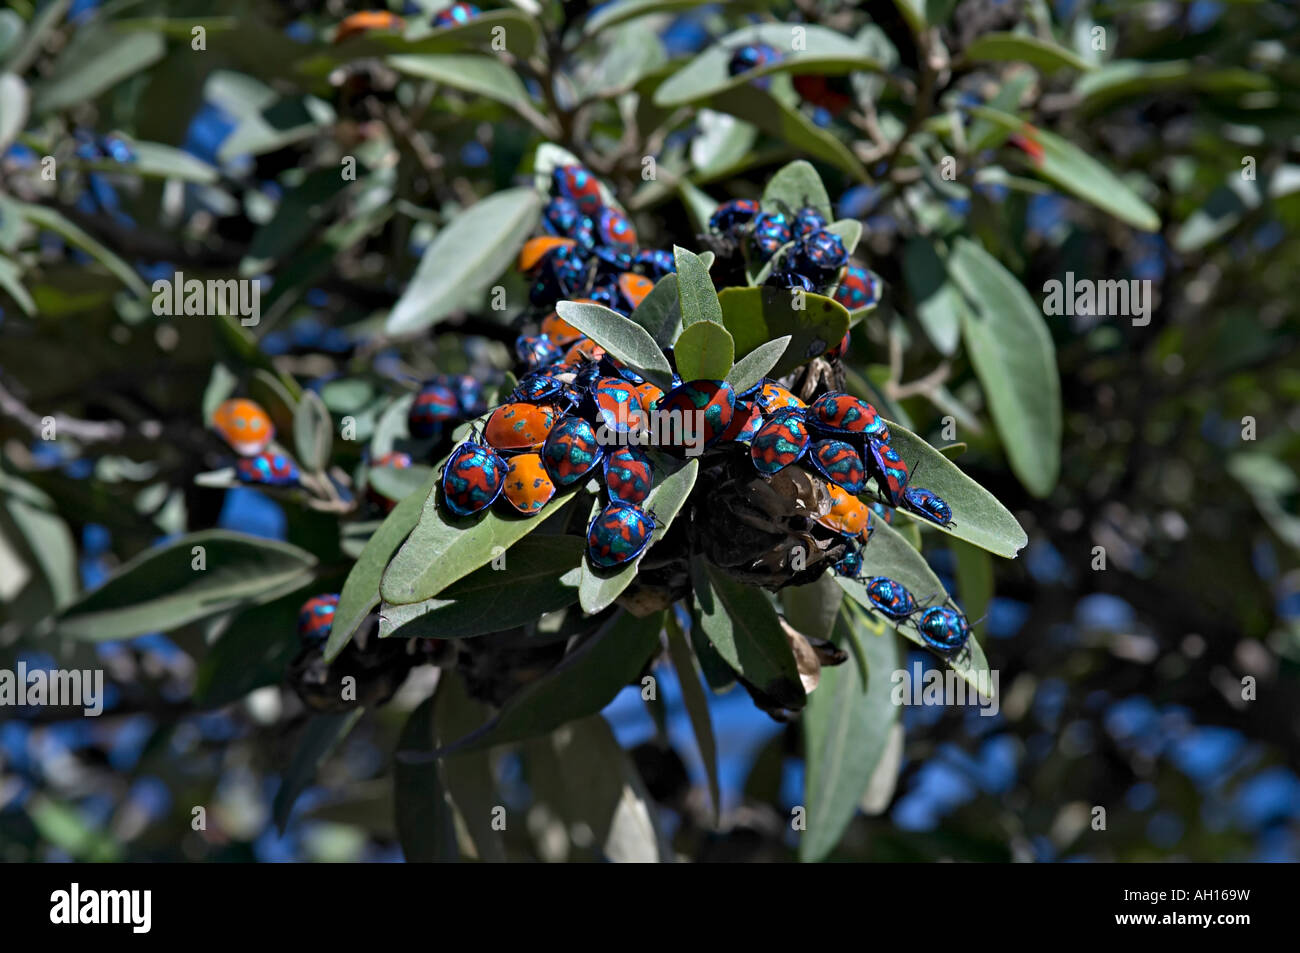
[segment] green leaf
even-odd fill
[[[326,661],[332,661],[346,645],[366,617],[380,603],[380,585],[383,574],[394,554],[418,523],[426,501],[434,492],[437,470],[428,475],[424,488],[403,498],[388,515],[366,544],[344,583],[324,653]]]
[[[95,825],[76,806],[36,792],[22,806],[28,816],[39,843],[51,845],[65,852],[77,861],[90,862],[120,862],[122,852],[121,847],[110,834]]]
[[[732,369],[735,349],[731,335],[721,323],[705,320],[689,324],[675,342],[674,355],[679,374],[685,381],[708,380],[723,380]]]
[[[824,573],[817,581],[804,585],[783,587],[779,594],[783,612],[788,623],[803,635],[824,640],[831,638],[843,598],[843,593],[836,584],[832,573]]]
[[[792,340],[792,335],[784,335],[760,346],[734,364],[725,379],[739,395],[756,385],[777,366]]]
[[[152,178],[172,179],[203,184],[212,184],[218,181],[218,172],[212,165],[181,150],[159,143],[139,141],[131,141],[131,147],[136,155],[135,161],[124,164],[111,161],[93,164],[101,169]]]
[[[719,653],[736,672],[787,708],[798,709],[803,707],[806,698],[794,658],[776,612],[763,593],[735,581],[703,559],[699,558],[692,561],[696,603],[702,630]]]
[[[718,204],[708,195],[689,181],[683,178],[677,183],[677,191],[685,207],[690,218],[692,227],[697,234],[705,234],[708,230],[708,222]]]
[[[713,96],[710,101],[711,108],[750,122],[764,132],[804,153],[833,165],[857,180],[864,181],[868,179],[867,173],[853,152],[831,132],[818,126],[801,111],[764,91],[751,86],[741,86]]]
[[[500,802],[489,753],[484,751],[462,754],[432,766],[439,769],[451,800],[462,819],[479,859],[486,862],[504,862],[506,858],[502,834],[494,825],[494,809]],[[436,745],[443,745],[463,736],[482,723],[489,713],[487,705],[469,698],[462,678],[449,676],[440,678],[434,701],[433,729]]]
[[[367,486],[387,499],[398,502],[413,494],[421,492],[431,485],[432,467],[420,464],[414,464],[408,467],[378,466],[370,468],[367,475]]]
[[[321,399],[314,391],[309,390],[304,392],[298,404],[294,419],[294,438],[297,455],[302,466],[311,471],[321,471],[328,465],[333,443],[333,425],[329,412]]]
[[[61,608],[72,602],[78,591],[77,555],[75,539],[52,498],[35,486],[16,477],[0,472],[0,499],[3,503],[2,511],[7,517],[48,585],[54,608]]]
[[[688,9],[702,4],[703,0],[618,0],[618,2],[607,3],[596,8],[584,24],[583,33],[584,37],[591,37],[603,30],[636,18],[654,14]]]
[[[437,757],[446,757],[464,751],[473,751],[544,734],[569,722],[599,712],[628,684],[640,674],[650,656],[658,650],[663,612],[644,618],[638,618],[626,612],[619,612],[592,635],[568,652],[558,665],[508,699],[497,716],[486,724],[435,753]]]
[[[1160,219],[1156,212],[1112,172],[1077,146],[1053,133],[1032,126],[1017,117],[985,107],[973,107],[972,113],[993,123],[1009,133],[1016,133],[1041,145],[1043,152],[1042,159],[1031,163],[1033,170],[1048,181],[1139,229],[1156,232],[1160,227]]]
[[[819,175],[811,164],[805,160],[796,160],[783,167],[770,179],[762,195],[761,206],[767,210],[794,213],[809,205],[817,209],[826,221],[832,221],[834,214],[832,203]]]
[[[661,349],[652,336],[641,324],[599,304],[561,301],[556,306],[558,315],[603,348],[613,357],[625,363],[662,389],[671,387],[672,369]]]
[[[156,32],[143,32],[120,35],[100,30],[91,32],[92,36],[87,42],[71,42],[56,62],[50,73],[51,78],[37,84],[33,89],[32,110],[36,116],[95,100],[102,93],[161,59],[167,50],[163,36]]]
[[[585,612],[592,615],[610,606],[634,579],[642,558],[664,536],[685,503],[695,483],[698,471],[698,460],[692,459],[684,466],[664,478],[650,493],[643,508],[654,513],[656,528],[642,555],[611,572],[594,570],[588,561],[583,561],[579,588],[580,604]]]
[[[33,299],[21,281],[21,272],[17,264],[5,256],[0,256],[0,289],[7,293],[27,315],[32,316],[36,314],[36,306]]]
[[[1061,69],[1072,69],[1086,72],[1092,69],[1092,65],[1071,51],[1052,42],[1035,36],[1005,32],[991,32],[978,35],[964,50],[964,57],[971,62],[1024,62],[1036,67],[1045,73],[1051,74]]]
[[[459,860],[455,824],[455,812],[437,763],[408,763],[398,758],[394,770],[394,814],[398,837],[405,859],[412,863],[429,863]],[[434,719],[435,696],[418,705],[404,725],[398,743],[400,751],[430,752],[435,748]]]
[[[867,71],[880,72],[882,65],[869,55],[863,43],[823,27],[807,24],[768,23],[740,29],[727,35],[668,78],[655,92],[654,103],[661,107],[672,107],[701,102],[710,98],[746,87],[755,79],[778,73],[790,72],[833,75]],[[728,67],[735,49],[743,45],[760,42],[769,44],[781,52],[781,59],[734,77]],[[795,48],[796,30],[803,30],[801,48]]]
[[[984,620],[994,592],[994,582],[992,561],[986,551],[961,541],[953,541],[950,545],[956,564],[956,583],[964,610],[970,620],[975,634],[982,635],[984,631]]]
[[[15,74],[22,74],[40,54],[44,48],[49,33],[63,21],[64,15],[70,7],[72,0],[50,0],[41,6],[31,20],[30,25],[8,61],[7,68]],[[2,12],[9,13],[13,11],[6,10]],[[22,25],[20,20],[18,25],[20,29]]]
[[[453,310],[470,295],[486,290],[507,268],[537,223],[541,207],[540,195],[533,188],[516,188],[501,192],[480,201],[463,211],[438,233],[425,251],[415,274],[389,315],[385,328],[388,334],[409,334],[426,329]]]
[[[4,72],[0,77],[0,153],[4,152],[22,130],[27,119],[30,97],[25,83],[19,76]]]
[[[696,603],[691,605],[692,615],[692,624],[688,633],[694,653],[710,689],[716,694],[723,694],[736,686],[736,673],[709,640],[699,620],[699,607]]]
[[[1072,92],[1080,98],[1080,107],[1085,111],[1103,110],[1124,99],[1145,97],[1186,89],[1227,96],[1234,96],[1271,89],[1274,83],[1267,73],[1243,68],[1207,69],[1205,64],[1184,60],[1154,62],[1116,59],[1077,79]]]
[[[723,315],[723,322],[734,339],[736,355],[747,356],[769,341],[788,335],[791,339],[769,376],[781,377],[838,345],[850,327],[849,313],[841,304],[821,295],[803,294],[803,308],[795,307],[797,297],[784,289],[765,287],[724,289],[718,297]]]
[[[673,250],[675,259],[679,301],[683,327],[688,327],[697,322],[706,321],[721,323],[722,317],[716,292],[706,264],[699,256],[679,246],[674,246]]]
[[[285,257],[298,247],[315,231],[325,226],[327,217],[334,207],[333,199],[349,185],[342,177],[338,168],[325,168],[310,171],[298,185],[287,192],[276,207],[271,219],[259,227],[252,237],[247,254],[239,266],[241,275],[248,277],[267,271],[273,263]]]
[[[659,280],[651,291],[633,311],[631,319],[648,332],[658,347],[664,349],[671,347],[682,327],[677,274],[668,274]]]
[[[1230,175],[1224,185],[1211,192],[1204,205],[1191,214],[1179,229],[1173,241],[1174,248],[1181,253],[1196,251],[1224,237],[1242,222],[1248,213],[1260,207],[1266,195],[1273,202],[1300,192],[1300,165],[1285,164],[1270,173],[1262,172],[1263,179],[1256,181],[1245,180],[1239,173]]]
[[[962,312],[964,336],[972,364],[988,398],[990,410],[1014,472],[1029,492],[1043,498],[1054,488],[1059,472],[1062,417],[1060,386],[1053,343],[1040,309],[1017,279],[981,247],[968,239],[957,239],[948,258],[949,273],[966,296],[969,308]]]
[[[500,102],[512,107],[530,104],[530,99],[522,81],[506,63],[496,57],[468,54],[444,54],[440,55],[421,55],[391,56],[387,58],[388,65],[399,72],[422,79],[427,79]]]
[[[965,301],[949,276],[942,260],[931,242],[923,237],[909,239],[903,251],[902,264],[904,277],[914,302],[917,316],[931,341],[942,354],[951,356],[955,352],[960,338],[963,312],[967,310]]]
[[[14,11],[10,9],[0,10],[0,66],[3,66],[12,51],[16,50],[19,41],[25,30],[25,21]],[[55,3],[49,3],[47,7],[55,6]]]
[[[666,627],[669,655],[683,692],[683,701],[689,716],[708,781],[710,795],[715,821],[721,814],[722,806],[718,776],[717,747],[709,710],[708,700],[695,667],[692,650],[673,612],[666,613]]]
[[[822,861],[834,848],[855,815],[900,711],[892,701],[892,676],[898,665],[897,647],[892,634],[875,635],[854,624],[855,616],[846,605],[840,612],[835,627],[835,642],[848,648],[855,639],[867,662],[868,678],[864,686],[857,664],[823,666],[819,686],[810,696],[802,721],[806,759],[806,788],[807,830],[800,836],[799,855],[803,862]]]
[[[306,724],[274,800],[272,808],[273,818],[278,830],[283,833],[290,819],[293,807],[298,797],[314,778],[320,766],[346,737],[361,717],[364,709],[359,708],[346,712],[314,715]]]
[[[383,606],[380,617],[380,637],[462,638],[497,632],[530,623],[545,614],[578,602],[579,569],[586,542],[577,536],[541,534],[520,539],[504,556],[501,567],[485,566],[447,587],[437,598],[410,605]]]
[[[39,205],[19,202],[6,202],[18,216],[39,228],[48,229],[101,263],[106,269],[142,299],[150,295],[148,289],[133,269],[120,258],[54,209]]]
[[[221,530],[206,530],[145,551],[119,568],[102,586],[78,599],[59,616],[58,632],[74,639],[94,641],[134,637],[151,631],[168,631],[193,621],[246,606],[262,603],[300,587],[311,577],[317,564],[314,555],[289,544]],[[192,550],[202,546],[203,568],[198,568],[200,556]]]
[[[301,648],[296,626],[301,605],[313,593],[305,587],[281,598],[238,614],[222,632],[200,661],[195,680],[194,702],[203,708],[216,708],[239,700],[257,688],[277,684],[284,679],[286,668]]]

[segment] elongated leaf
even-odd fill
[[[299,73],[311,77],[323,77],[339,66],[347,63],[392,55],[413,56],[495,50],[494,43],[499,35],[508,53],[525,60],[533,51],[539,38],[538,19],[519,10],[487,10],[465,23],[437,29],[426,23],[411,26],[403,33],[380,31],[371,31],[336,44],[320,47],[314,55],[298,59],[294,65]]]
[[[915,304],[916,314],[931,341],[940,352],[946,355],[953,355],[960,339],[962,323],[962,312],[968,308],[958,289],[949,277],[943,261],[929,240],[917,237],[909,240],[905,246],[902,262],[905,279]]]
[[[131,141],[131,147],[137,157],[128,164],[111,163],[102,165],[112,171],[118,171],[153,178],[173,179],[202,184],[214,184],[218,179],[218,172],[212,165],[179,149],[159,143],[139,141]]]
[[[808,829],[800,835],[799,858],[807,863],[822,860],[830,853],[855,815],[899,712],[891,698],[892,675],[899,665],[893,633],[871,634],[854,625],[854,615],[846,605],[840,613],[835,626],[835,642],[847,649],[855,638],[867,662],[868,678],[864,686],[856,663],[823,668],[818,690],[810,696],[802,721],[807,762],[805,789]]]
[[[436,479],[436,471],[428,477],[425,488],[402,499],[367,542],[344,583],[324,653],[325,660],[333,660],[348,642],[369,613],[380,603],[380,584],[384,571],[393,555],[418,522],[427,497],[433,492]]]
[[[1049,75],[1063,68],[1088,72],[1094,67],[1073,52],[1052,42],[1030,35],[1005,32],[989,32],[976,37],[964,50],[965,59],[974,62],[1022,62],[1033,65]]]
[[[26,84],[20,77],[7,73],[0,73],[0,153],[4,152],[22,130],[27,118],[30,98]]]
[[[404,468],[389,466],[372,467],[367,474],[368,487],[372,489],[388,500],[399,502],[414,493],[418,493],[429,485],[433,472],[431,467],[420,464],[415,464]]]
[[[672,369],[657,342],[641,324],[599,304],[562,301],[557,303],[557,314],[602,347],[613,357],[625,363],[666,391],[671,385]]]
[[[1111,171],[1072,143],[1048,131],[1031,126],[1019,118],[985,107],[973,107],[974,114],[995,124],[1007,132],[1018,134],[1042,147],[1042,156],[1030,164],[1038,175],[1125,222],[1145,231],[1157,231],[1160,227],[1160,219],[1156,212]]]
[[[148,297],[148,289],[133,269],[120,258],[54,209],[34,204],[12,202],[9,207],[33,225],[54,232],[70,244],[80,249],[96,260],[141,298]]]
[[[56,63],[49,80],[39,83],[33,90],[32,110],[36,116],[96,99],[100,94],[161,59],[165,52],[165,40],[159,32],[148,32],[114,35],[105,31],[99,33],[87,43],[70,45]]]
[[[1095,71],[1083,75],[1077,80],[1073,91],[1080,99],[1081,108],[1087,111],[1103,110],[1126,99],[1146,97],[1176,90],[1191,89],[1213,94],[1236,95],[1271,89],[1274,83],[1267,72],[1241,68],[1207,69],[1205,64],[1184,60],[1154,62],[1133,60],[1117,60],[1100,65]]]
[[[195,686],[195,702],[205,708],[214,708],[239,700],[255,689],[284,680],[286,668],[301,648],[296,626],[297,618],[303,602],[313,594],[309,586],[295,592],[240,613],[221,633],[199,663]]]
[[[683,329],[699,321],[722,322],[722,316],[713,282],[708,273],[708,266],[702,258],[679,246],[674,246],[678,292]]]
[[[722,808],[717,760],[717,747],[709,710],[708,700],[695,667],[694,656],[685,635],[671,610],[666,616],[666,626],[669,654],[675,671],[682,688],[683,700],[691,722],[702,761],[704,765],[715,819],[720,815]]]
[[[670,348],[683,326],[679,299],[678,280],[676,274],[668,274],[659,280],[651,291],[633,311],[631,319],[646,330],[660,348]]]
[[[508,699],[496,717],[468,735],[436,752],[436,757],[446,757],[462,751],[478,750],[543,734],[569,722],[596,713],[605,707],[619,691],[639,674],[652,654],[658,650],[663,618],[662,612],[643,619],[621,611],[585,641],[569,651],[561,663]]]
[[[504,555],[500,568],[489,564],[444,589],[436,598],[411,605],[383,607],[380,617],[380,637],[462,638],[496,632],[525,624],[578,601],[579,567],[584,550],[584,541],[576,536],[542,534],[522,538]]]
[[[319,396],[313,391],[305,391],[298,404],[294,420],[294,435],[295,445],[300,464],[309,470],[320,471],[328,465],[333,441],[333,424],[329,413]]]
[[[735,363],[725,378],[738,394],[743,393],[756,385],[778,365],[792,339],[792,335],[784,335],[760,346]]]
[[[441,775],[440,765],[431,762],[414,764],[398,759],[394,771],[394,816],[399,839],[406,861],[416,863],[432,863],[458,860],[459,856],[455,827],[454,809]],[[399,750],[428,753],[436,747],[433,718],[436,698],[428,698],[412,712],[402,730],[399,740]]]
[[[441,83],[512,106],[529,103],[529,97],[523,83],[513,69],[496,57],[468,54],[388,56],[386,61],[393,69],[408,75]]]
[[[506,858],[502,833],[494,827],[494,810],[501,802],[497,790],[488,751],[468,753],[426,767],[439,768],[448,793],[463,821],[480,860],[491,862],[504,862]],[[458,677],[445,677],[440,679],[434,702],[433,726],[436,743],[440,745],[452,742],[481,724],[488,715],[488,706],[469,697],[462,679]]]
[[[685,381],[704,380],[723,380],[731,372],[734,356],[734,343],[730,334],[722,324],[705,319],[686,326],[674,345],[674,356],[680,377]]]
[[[718,652],[736,672],[787,708],[798,709],[804,706],[805,694],[793,655],[776,613],[763,594],[733,580],[704,560],[696,558],[693,565],[696,598],[701,628]]]
[[[690,218],[692,227],[698,235],[708,232],[708,221],[717,207],[717,203],[703,191],[686,179],[681,179],[676,187]]]
[[[966,239],[956,240],[948,260],[949,273],[965,295],[970,308],[962,312],[963,332],[972,363],[989,400],[990,410],[1014,472],[1029,491],[1039,497],[1047,496],[1057,481],[1063,421],[1054,347],[1041,312],[1019,281],[980,246]]]
[[[0,473],[0,501],[2,508],[32,559],[38,565],[47,584],[56,610],[73,602],[78,589],[76,544],[71,532],[52,499],[40,489],[15,477]]]
[[[835,583],[833,574],[825,573],[816,582],[798,586],[786,586],[780,592],[780,600],[786,621],[803,635],[824,640],[831,638],[843,598],[843,592]]]
[[[347,712],[315,715],[306,725],[275,797],[272,808],[273,818],[277,828],[283,833],[291,816],[293,807],[299,796],[313,780],[320,766],[346,737],[363,714],[364,709],[358,708]]]
[[[34,300],[21,281],[21,273],[18,265],[6,257],[0,255],[0,290],[8,294],[28,316],[36,314],[36,308]]]
[[[603,4],[594,10],[584,25],[583,32],[584,36],[589,37],[609,28],[633,19],[653,14],[688,9],[702,4],[703,0],[616,0],[616,2]]]
[[[994,583],[992,562],[987,552],[962,541],[955,541],[950,545],[956,561],[956,582],[964,610],[968,616],[975,634],[982,635],[984,631],[984,619],[994,592]]]
[[[834,213],[832,203],[819,175],[811,164],[805,160],[796,160],[783,167],[770,179],[763,193],[761,203],[763,208],[788,214],[796,213],[807,205],[817,209],[825,220],[832,221]]]
[[[742,86],[714,95],[709,102],[712,108],[730,114],[753,124],[761,130],[807,154],[835,166],[857,180],[867,181],[867,173],[853,152],[842,141],[829,131],[818,126],[800,111],[766,92],[751,86]]]
[[[612,572],[594,570],[588,561],[583,561],[579,593],[581,606],[586,613],[593,614],[610,606],[634,579],[641,561],[657,541],[663,538],[693,489],[698,471],[698,460],[691,459],[684,467],[665,477],[651,492],[644,506],[645,511],[654,513],[656,527],[649,544],[640,556]]]
[[[850,318],[847,310],[837,302],[821,295],[807,294],[802,295],[803,308],[795,307],[800,299],[786,290],[768,287],[727,288],[718,296],[723,315],[723,322],[734,339],[736,356],[745,357],[773,339],[786,336],[791,337],[780,359],[768,374],[774,377],[783,376],[838,345],[849,328]]]
[[[437,234],[424,253],[416,273],[388,317],[385,328],[391,335],[412,333],[431,326],[475,292],[485,290],[505,271],[537,223],[541,207],[540,195],[532,188],[517,188],[500,192],[469,207]]]
[[[104,585],[80,598],[60,615],[57,630],[72,638],[95,641],[136,636],[153,631],[167,631],[187,623],[244,606],[259,604],[302,586],[313,573],[317,561],[310,553],[288,544],[220,530],[210,530],[189,535],[144,552],[122,566]]]

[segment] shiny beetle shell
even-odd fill
[[[910,475],[907,466],[895,449],[887,442],[868,440],[867,447],[870,458],[869,466],[877,482],[877,488],[891,506],[900,506]]]
[[[559,316],[553,311],[542,322],[540,332],[544,335],[560,349],[562,349],[583,338],[583,334]]]
[[[399,31],[405,28],[405,20],[390,11],[373,10],[354,13],[344,18],[337,27],[333,40],[336,44],[352,37],[372,31]]]
[[[646,414],[642,407],[635,385],[621,378],[603,377],[592,386],[590,393],[596,416],[601,424],[609,431],[620,434],[643,430],[646,425]]]
[[[532,516],[540,512],[556,493],[556,487],[546,470],[539,453],[523,453],[510,458],[507,467],[502,495],[512,508],[523,515]]]
[[[865,469],[861,456],[853,446],[841,440],[835,439],[825,439],[813,444],[809,456],[814,466],[822,475],[848,492],[855,495],[862,490],[865,479]]]
[[[895,621],[905,619],[919,608],[912,593],[896,581],[884,576],[875,576],[866,581],[866,589],[868,597],[874,607],[883,614]]]
[[[856,497],[833,483],[827,483],[827,489],[831,497],[832,504],[829,512],[816,518],[816,522],[825,527],[848,537],[858,537],[867,526],[869,515],[865,504]]]
[[[579,481],[601,462],[604,451],[597,439],[595,430],[589,422],[577,416],[565,416],[553,427],[543,447],[542,454],[544,465],[557,487],[565,488]]]
[[[655,526],[653,518],[637,507],[612,502],[602,509],[589,525],[587,538],[588,556],[592,563],[599,568],[614,568],[636,559],[649,545]]]
[[[297,631],[302,642],[311,645],[323,644],[329,637],[340,596],[337,594],[321,594],[310,598],[301,606],[297,621]]]
[[[595,217],[604,205],[599,183],[593,174],[582,165],[563,165],[552,169],[552,182],[556,193],[574,201],[584,215]]]
[[[818,430],[833,434],[862,434],[873,440],[888,440],[889,434],[887,427],[873,405],[850,395],[840,392],[830,392],[819,397],[809,408],[808,420]]]
[[[451,387],[441,382],[429,382],[422,387],[413,400],[408,415],[408,430],[412,436],[421,439],[430,437],[437,433],[441,422],[457,418],[460,410],[459,400]]]
[[[731,423],[721,438],[721,442],[732,441],[740,443],[750,443],[765,421],[753,400],[737,400],[736,404]]]
[[[635,249],[637,242],[636,231],[624,215],[616,209],[607,206],[600,209],[594,218],[598,240],[608,246],[630,250]]]
[[[507,465],[491,447],[468,441],[456,447],[448,458],[442,473],[443,498],[446,505],[455,515],[464,516],[475,514],[489,506],[502,493]]]
[[[642,408],[647,414],[652,413],[657,409],[665,394],[660,388],[648,381],[635,386]]]
[[[242,456],[253,456],[265,450],[275,436],[275,428],[268,414],[257,402],[243,398],[234,398],[222,402],[213,413],[212,424],[234,451]]]
[[[753,400],[764,415],[769,417],[783,410],[790,409],[804,409],[807,405],[790,391],[779,383],[769,380],[763,380]]]
[[[633,446],[625,446],[615,450],[608,455],[604,464],[605,485],[611,502],[638,505],[645,501],[651,490],[653,482],[653,468],[645,453]]]
[[[502,405],[492,412],[487,421],[484,433],[487,443],[495,450],[508,453],[534,451],[541,447],[559,415],[559,410],[555,405],[515,402]]]
[[[627,305],[632,309],[636,308],[654,288],[654,283],[650,278],[630,272],[624,272],[618,276],[618,288]]]
[[[574,248],[576,243],[571,239],[555,236],[542,236],[528,240],[525,244],[518,255],[517,265],[518,269],[528,275],[538,269],[547,258],[560,248]]]
[[[799,460],[807,450],[810,440],[807,426],[798,411],[788,411],[772,418],[761,426],[750,442],[751,457],[754,466],[762,475],[771,476]]]
[[[241,458],[236,463],[236,473],[241,482],[271,486],[293,486],[299,482],[299,472],[295,463],[283,454],[270,451],[264,451],[254,456]]]
[[[918,632],[926,643],[941,654],[950,657],[958,653],[966,646],[971,634],[971,627],[965,616],[956,610],[946,606],[935,606],[924,611],[916,624]]]
[[[953,516],[950,506],[940,497],[931,490],[919,487],[908,487],[903,492],[902,507],[945,528],[953,523]]]
[[[669,418],[668,432],[681,438],[674,445],[687,448],[713,446],[727,430],[734,415],[736,397],[733,387],[724,381],[696,380],[680,384],[659,401],[658,413],[677,415]]]
[[[834,294],[834,299],[851,312],[876,304],[879,298],[879,282],[871,272],[861,266],[849,264]]]

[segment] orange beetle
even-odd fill
[[[246,398],[237,398],[224,401],[213,413],[212,424],[235,452],[243,456],[254,456],[266,449],[275,436],[275,428],[266,411],[256,402]]]
[[[581,336],[565,354],[562,363],[566,365],[578,365],[585,359],[591,361],[600,361],[605,355],[605,350],[588,338]]]
[[[636,308],[653,289],[655,285],[653,281],[647,277],[630,272],[623,272],[618,279],[618,286],[623,296],[632,308]]]
[[[849,537],[856,537],[863,533],[867,526],[869,518],[869,509],[855,496],[833,483],[827,482],[826,486],[832,498],[832,506],[829,512],[823,516],[816,518],[816,523]]]
[[[511,506],[520,513],[529,516],[537,514],[555,495],[556,487],[546,470],[539,453],[525,453],[510,458],[502,494]]]
[[[391,12],[382,10],[361,11],[348,16],[338,25],[333,42],[337,44],[351,37],[375,30],[399,31],[405,28],[405,22],[403,18]]]
[[[517,262],[518,269],[526,274],[530,273],[539,267],[545,257],[556,249],[562,247],[575,246],[576,242],[572,239],[550,236],[541,236],[528,240],[521,249]]]
[[[559,415],[559,408],[550,404],[534,404],[518,402],[501,405],[491,413],[485,427],[485,438],[491,447],[501,452],[535,451],[541,447]]]
[[[664,396],[664,392],[655,385],[647,381],[635,386],[642,408],[648,413],[653,413]]]
[[[551,312],[541,323],[541,332],[546,335],[553,343],[560,347],[566,347],[583,337],[582,333],[573,327],[555,312]],[[588,299],[579,299],[585,301]]]

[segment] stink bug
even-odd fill
[[[840,392],[829,392],[816,399],[808,410],[808,420],[813,427],[822,432],[838,435],[846,434],[863,435],[873,441],[886,441],[890,438],[887,426],[872,405],[853,396]]]
[[[629,309],[635,309],[654,288],[654,282],[647,277],[630,272],[625,272],[618,277],[618,288]]]
[[[433,21],[433,27],[440,28],[463,25],[480,15],[480,9],[473,4],[466,2],[457,2],[435,14]]]
[[[583,214],[594,218],[604,204],[598,180],[582,165],[562,165],[552,170],[552,181],[556,194],[573,200]]]
[[[850,264],[845,271],[834,294],[834,300],[841,304],[850,312],[869,307],[877,303],[879,299],[880,289],[879,281],[874,274],[858,265]]]
[[[299,472],[295,463],[284,454],[268,451],[264,451],[254,456],[241,458],[236,463],[236,473],[241,482],[279,487],[296,485],[299,480]]]
[[[275,429],[270,417],[260,405],[254,401],[242,398],[234,398],[222,402],[213,413],[212,424],[234,451],[242,456],[249,456],[261,453],[274,439]]]
[[[515,351],[518,359],[526,364],[531,370],[560,360],[562,355],[560,348],[545,334],[533,336],[520,335],[515,342]]]
[[[827,514],[814,518],[817,523],[842,535],[849,537],[858,537],[866,528],[869,518],[869,513],[865,505],[855,496],[833,483],[826,484],[833,505]]]
[[[604,478],[610,502],[639,506],[648,496],[653,485],[653,469],[647,456],[635,446],[619,447],[608,455],[604,464]]]
[[[312,646],[323,645],[327,640],[331,629],[339,599],[339,594],[322,594],[309,598],[301,607],[298,615],[297,629],[300,639],[304,644]]]
[[[676,271],[674,255],[669,251],[658,249],[644,249],[636,253],[633,260],[634,266],[651,278],[656,280]]]
[[[388,11],[374,10],[372,11],[363,11],[349,15],[338,25],[333,40],[336,44],[352,37],[376,30],[399,31],[404,28],[405,22],[401,17]]]
[[[755,468],[766,476],[770,476],[799,460],[808,448],[809,438],[807,427],[799,411],[788,411],[772,418],[761,426],[750,442],[752,462]]]
[[[559,348],[566,348],[574,342],[583,337],[582,333],[573,327],[556,313],[552,312],[542,321],[541,332]]]
[[[491,413],[486,423],[484,434],[487,444],[499,452],[509,453],[535,451],[543,445],[559,414],[559,409],[551,404],[536,404],[521,402],[503,404]]]
[[[489,506],[501,493],[505,481],[506,464],[494,449],[471,440],[461,444],[454,449],[444,465],[441,482],[444,502],[454,515],[463,516],[475,514]]]
[[[769,417],[784,409],[804,409],[807,405],[790,391],[776,381],[764,380],[761,384],[754,398],[755,402],[762,413]]]
[[[634,249],[637,243],[637,236],[634,228],[624,215],[616,209],[608,207],[602,207],[594,219],[598,241],[608,246],[619,248]]]
[[[737,76],[776,62],[782,58],[781,52],[770,44],[760,42],[743,45],[734,50],[728,62],[728,75]],[[763,77],[753,81],[753,85],[765,90],[770,84],[770,78]]]
[[[680,384],[658,402],[658,413],[672,415],[670,421],[677,429],[681,440],[671,442],[676,446],[691,448],[707,448],[720,440],[732,421],[735,408],[735,393],[731,385],[723,381],[697,380]]]
[[[557,487],[564,488],[576,483],[589,473],[602,459],[604,452],[597,439],[595,430],[591,424],[580,417],[571,415],[563,418],[551,429],[542,450],[542,456],[545,467]]]
[[[795,216],[792,228],[792,233],[795,239],[805,239],[814,232],[825,228],[827,224],[825,217],[815,208],[811,206],[804,206]]]
[[[645,429],[646,419],[634,384],[620,378],[606,378],[598,379],[590,391],[590,401],[595,416],[604,427],[611,432],[621,434]]]
[[[738,227],[748,224],[760,211],[760,207],[757,201],[746,199],[737,199],[720,204],[709,218],[708,225],[710,231],[721,234],[727,233]]]
[[[848,253],[840,236],[824,228],[814,231],[797,242],[790,256],[791,269],[811,279],[820,287],[828,285],[847,261]]]
[[[901,507],[944,527],[952,525],[953,517],[950,506],[940,497],[932,491],[921,487],[908,487],[903,492]]]
[[[611,568],[622,565],[637,558],[648,546],[656,526],[654,518],[637,507],[618,503],[610,503],[598,513],[589,526],[587,538],[589,560],[598,568]]]
[[[791,240],[791,231],[784,215],[778,212],[764,212],[754,219],[750,233],[750,243],[758,261],[765,262],[773,256],[777,251]]]
[[[875,576],[866,581],[866,589],[868,598],[874,607],[885,616],[896,621],[905,619],[918,610],[918,606],[911,592],[896,581],[884,576]]]
[[[456,418],[459,414],[460,405],[456,394],[450,386],[437,380],[425,383],[415,397],[408,414],[408,430],[412,436],[421,439],[432,437],[437,433],[441,423]]]
[[[970,624],[963,614],[947,606],[936,606],[925,610],[916,624],[918,632],[927,645],[946,657],[951,657],[957,654],[966,646],[971,634]]]
[[[855,495],[862,490],[865,478],[865,470],[861,457],[852,445],[841,440],[833,439],[825,439],[814,444],[809,455],[814,466],[825,477],[848,492]]]
[[[513,509],[526,516],[532,516],[540,512],[555,494],[556,488],[545,468],[540,453],[523,453],[510,458],[506,471],[502,495]]]
[[[910,478],[910,473],[905,463],[895,449],[886,441],[868,440],[867,447],[870,458],[869,465],[876,480],[878,489],[891,506],[900,506],[904,491]]]

